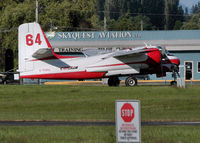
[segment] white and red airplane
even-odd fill
[[[148,46],[136,48],[131,48],[123,50],[116,50],[116,51],[103,54],[99,54],[91,56],[80,57],[74,56],[62,56],[55,53],[52,48],[43,31],[38,23],[26,23],[19,26],[18,49],[19,66],[20,78],[41,79],[63,79],[78,80],[91,79],[108,78],[108,86],[118,86],[120,83],[119,76],[128,76],[125,82],[127,86],[133,86],[137,84],[137,79],[133,76],[137,75],[150,74],[157,74],[158,77],[165,76],[167,72],[178,72],[178,67],[181,61],[176,57],[169,54],[164,48],[160,47],[152,46]]]

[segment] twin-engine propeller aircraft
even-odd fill
[[[41,79],[63,79],[78,80],[91,79],[108,78],[108,86],[118,86],[120,83],[119,76],[127,76],[125,83],[128,86],[132,86],[137,85],[137,79],[133,76],[137,75],[150,74],[155,74],[159,77],[165,76],[167,72],[171,72],[175,73],[178,72],[178,67],[181,61],[176,57],[169,54],[164,48],[160,47],[152,46],[148,46],[136,48],[131,48],[123,50],[116,50],[116,51],[103,54],[98,54],[91,56],[87,56],[87,52],[85,52],[85,57],[71,56],[62,56],[55,53],[40,26],[38,23],[26,23],[19,26],[19,46],[18,44],[19,52],[19,66],[20,78]]]

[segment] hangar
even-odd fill
[[[53,48],[55,52],[60,53],[68,53],[73,54],[71,53],[81,52],[86,49],[91,49],[106,50],[106,51],[125,48],[132,48],[145,45],[145,43],[148,45],[158,45],[165,46],[168,51],[176,56],[181,59],[180,73],[182,77],[186,80],[200,80],[200,30],[173,30],[171,31],[98,31],[100,32],[92,31],[68,32],[47,32],[45,33]],[[168,75],[160,79],[164,80],[168,80],[172,79],[171,74],[166,74]],[[153,75],[149,75],[149,79],[153,80],[158,79]]]

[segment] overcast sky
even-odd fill
[[[200,0],[180,0],[180,3],[184,5],[189,8],[190,8],[195,4],[199,2]]]

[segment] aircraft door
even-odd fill
[[[184,70],[185,80],[189,80],[193,79],[193,62],[187,61],[184,62],[184,68],[185,66]]]

